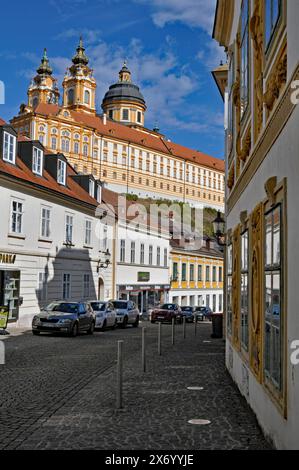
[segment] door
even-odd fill
[[[89,328],[90,324],[90,312],[87,304],[79,304],[79,317],[78,315],[79,321],[79,329],[82,330],[86,330]]]

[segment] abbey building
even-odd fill
[[[81,38],[78,47],[62,83],[62,97],[45,49],[40,66],[28,89],[28,103],[21,105],[19,115],[10,121],[20,135],[25,135],[33,140],[39,140],[47,150],[54,153],[61,151],[77,172],[92,175],[106,184],[107,188],[117,192],[135,194],[140,197],[163,198],[188,202],[193,206],[200,207],[208,206],[222,210],[224,203],[224,161],[169,141],[157,128],[151,130],[145,127],[147,105],[139,87],[133,83],[131,73],[126,63],[121,67],[118,80],[110,86],[102,101],[102,113],[98,114],[96,106],[96,82]]]

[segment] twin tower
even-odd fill
[[[87,113],[92,115],[96,115],[96,81],[93,75],[93,70],[88,66],[89,60],[84,49],[82,38],[81,38],[70,67],[67,70],[63,82],[63,99],[62,106],[67,109],[79,112]],[[110,86],[102,102],[102,108],[104,113],[111,119],[132,126],[144,126],[144,118],[146,110],[146,105],[145,100],[137,85],[133,84],[131,78],[131,73],[125,62],[119,73],[119,78],[118,82]],[[53,72],[45,49],[44,54],[39,67],[37,73],[28,89],[28,106],[35,110],[39,104],[51,104],[59,106],[60,94],[56,79],[52,76]]]

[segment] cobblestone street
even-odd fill
[[[187,325],[187,339],[183,339],[182,326],[176,326],[176,345],[171,346],[171,326],[162,324],[162,357],[157,356],[157,336],[158,326],[145,321],[147,344],[147,372],[143,374],[141,368],[141,329],[130,328],[95,334],[91,337],[83,335],[75,339],[56,336],[33,337],[30,331],[14,333],[4,340],[6,348],[6,366],[0,366],[1,411],[0,418],[0,449],[103,449],[110,450],[159,449],[163,450],[186,449],[269,449],[254,416],[234,385],[224,367],[224,341],[210,338],[211,324],[199,323],[196,338],[193,325]],[[119,411],[115,409],[115,390],[116,386],[115,363],[118,339],[124,339],[124,409]],[[203,419],[211,421],[210,425],[202,426],[188,424],[189,419]],[[203,390],[188,391],[189,386],[203,387]]]

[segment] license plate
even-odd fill
[[[164,317],[158,316],[157,319],[162,319],[163,321]]]
[[[43,326],[48,327],[56,327],[57,325],[58,324],[50,323],[43,323],[42,327]]]

